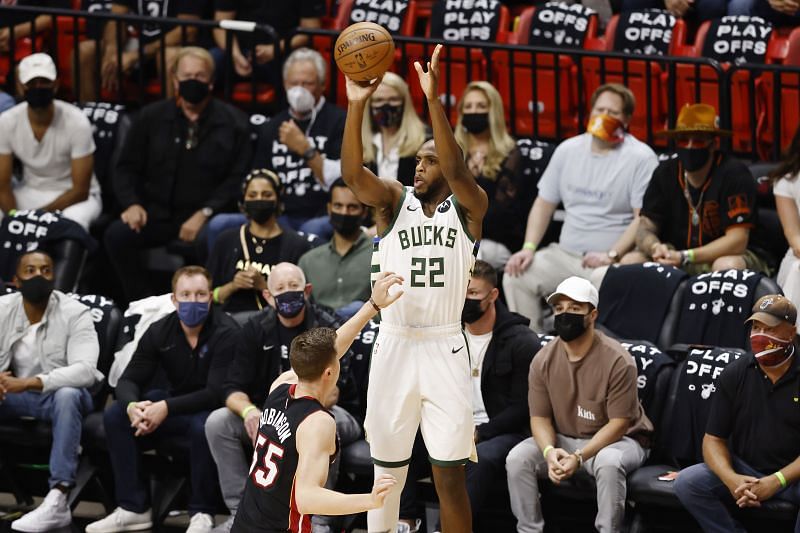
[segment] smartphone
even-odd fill
[[[657,477],[659,481],[670,482],[674,481],[678,476],[679,472],[675,471],[669,471]]]

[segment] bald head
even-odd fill
[[[283,262],[272,267],[267,282],[267,290],[274,296],[290,291],[304,290],[306,285],[306,279],[302,270],[296,265],[287,262]]]

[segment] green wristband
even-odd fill
[[[212,293],[212,297],[213,303],[217,303],[218,304],[220,303],[219,296],[220,287],[217,287],[213,289]]]
[[[531,242],[525,242],[523,245],[522,249],[525,250],[529,250],[534,251],[537,249],[537,245],[535,243]]]
[[[685,252],[687,253],[687,258],[689,263],[694,263],[695,261],[695,250],[693,249],[689,249]]]
[[[128,403],[126,409],[126,413],[129,410],[132,405],[134,406],[139,402],[133,401],[132,401]]]
[[[550,451],[554,449],[555,448],[551,445],[547,445],[543,451],[543,456],[546,460],[549,452]]]
[[[787,486],[787,481],[782,473],[783,472],[778,471],[773,474],[773,475],[777,477],[780,483],[782,488],[788,487]]]
[[[248,406],[242,410],[241,415],[240,415],[242,419],[245,419],[248,413],[253,410],[257,409],[258,408],[254,405],[250,405]]]

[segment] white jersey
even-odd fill
[[[381,312],[381,323],[404,327],[432,327],[460,324],[467,288],[478,247],[477,243],[468,232],[465,219],[455,198],[452,194],[437,207],[432,218],[424,214],[421,203],[414,194],[412,187],[406,187],[403,192],[400,204],[392,223],[382,236],[375,238],[372,261],[373,282],[377,272],[390,271],[402,276],[405,280],[402,287],[404,294],[397,302]]]

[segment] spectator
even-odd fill
[[[50,489],[41,506],[10,524],[15,531],[38,532],[69,526],[72,520],[66,494],[74,486],[79,459],[82,419],[92,408],[92,399],[87,389],[103,377],[96,369],[99,348],[97,336],[89,308],[53,288],[53,259],[43,251],[24,253],[18,261],[14,283],[19,292],[0,297],[0,421],[25,417],[50,421],[52,425],[52,442],[49,461],[50,477],[48,482]]]
[[[534,359],[530,367],[528,396],[532,436],[510,450],[506,463],[512,511],[517,519],[517,532],[543,531],[544,526],[537,477],[546,475],[557,485],[582,470],[596,480],[598,512],[594,524],[598,531],[621,531],[623,527],[627,476],[645,461],[647,453],[642,444],[647,442],[654,427],[645,415],[637,396],[637,367],[632,357],[617,341],[596,330],[598,292],[588,280],[576,277],[564,279],[547,301],[554,309],[557,338],[545,346]]]
[[[800,180],[797,179],[800,174],[800,128],[798,128],[782,163],[770,175],[773,185],[776,207],[789,247],[781,263],[777,277],[777,281],[783,290],[784,295],[791,301],[800,301]]]
[[[611,264],[633,247],[639,212],[646,187],[658,160],[652,149],[625,131],[633,114],[635,102],[632,92],[620,84],[605,84],[594,91],[591,101],[591,111],[587,132],[562,142],[556,149],[538,184],[539,193],[529,214],[523,247],[511,257],[506,265],[503,285],[509,308],[531,319],[531,328],[540,330],[543,310],[540,302],[566,274],[590,277],[595,269]],[[559,241],[537,252],[537,248],[558,205],[563,202],[566,214]]]
[[[73,220],[86,228],[103,211],[99,185],[93,171],[95,145],[89,120],[77,107],[54,98],[58,85],[56,66],[51,57],[43,53],[36,53],[26,57],[18,65],[18,75],[26,100],[0,115],[0,209],[6,213],[14,209],[44,209],[50,211],[61,210],[64,216]],[[12,164],[15,157],[22,162],[22,181],[12,186]]]
[[[458,106],[458,118],[455,130],[456,140],[465,148],[468,167],[489,197],[489,207],[483,223],[483,232],[479,256],[496,268],[502,268],[512,254],[511,250],[517,250],[522,246],[525,230],[525,218],[532,202],[522,197],[526,190],[521,173],[521,158],[515,140],[507,133],[502,98],[492,85],[484,81],[475,81],[467,85]]]
[[[321,27],[321,19],[326,13],[326,4],[324,0],[301,0],[293,2],[264,2],[260,0],[214,0],[215,20],[242,20],[271,25],[275,30],[279,38],[280,54],[284,55],[292,50],[308,45],[310,41],[308,35],[295,33],[298,28],[316,29]],[[280,82],[278,71],[279,65],[275,61],[275,44],[263,33],[240,32],[233,35],[231,55],[233,62],[233,69],[237,76],[245,78],[253,77],[276,84]],[[214,29],[215,47],[211,51],[220,74],[224,71],[226,64],[227,37],[225,29]]]
[[[662,132],[676,139],[678,157],[664,161],[655,170],[645,193],[636,239],[636,250],[623,257],[623,263],[635,263],[650,260],[682,268],[693,275],[710,271],[745,268],[766,272],[768,267],[756,254],[747,248],[750,230],[757,223],[756,183],[748,168],[742,163],[718,150],[717,137],[731,133],[715,127],[718,120],[714,107],[706,104],[686,104],[679,114],[675,129]]]
[[[302,48],[292,52],[283,65],[283,79],[289,107],[275,115],[265,126],[259,138],[254,164],[256,168],[269,168],[279,175],[283,184],[284,221],[291,227],[306,233],[313,233],[327,240],[331,237],[333,231],[327,216],[323,216],[326,200],[326,192],[332,183],[341,176],[340,155],[344,128],[345,112],[326,100],[323,94],[326,83],[327,69],[326,62],[318,52],[307,48]]]
[[[120,219],[110,225],[104,237],[108,254],[121,282],[125,297],[130,301],[146,296],[151,290],[138,262],[142,250],[160,246],[175,239],[200,246],[201,231],[213,213],[232,206],[238,194],[237,189],[250,164],[251,148],[247,118],[241,111],[211,95],[214,64],[210,54],[204,49],[188,47],[179,51],[171,83],[180,96],[177,102],[169,99],[150,104],[141,110],[130,129],[114,173],[114,191],[123,210]]]
[[[396,179],[406,186],[412,186],[416,163],[416,152],[429,136],[426,126],[416,113],[407,83],[395,73],[385,72],[380,85],[367,101],[370,113],[364,115],[362,130],[363,158],[366,166],[379,176]]]
[[[778,27],[794,28],[800,25],[800,3],[796,0],[730,0],[727,5],[727,15],[736,15],[755,16],[760,17]]]
[[[115,91],[121,76],[127,76],[136,68],[147,68],[149,64],[140,57],[140,49],[144,54],[144,59],[148,61],[155,60],[158,72],[163,78],[167,97],[178,93],[178,87],[167,79],[167,73],[171,72],[182,46],[193,43],[197,34],[197,28],[193,26],[176,26],[161,24],[156,20],[164,17],[197,20],[201,18],[206,0],[183,0],[169,1],[113,0],[110,12],[121,15],[130,14],[151,17],[157,21],[152,24],[134,25],[138,33],[138,38],[125,36],[119,37],[117,33],[128,25],[113,21],[106,23],[100,41],[91,39],[79,42],[79,52],[80,86],[77,91],[81,102],[102,100],[101,90]],[[164,65],[161,61],[162,31],[166,32],[163,38],[163,51]],[[97,71],[97,54],[101,54],[99,75]],[[122,43],[122,49],[118,50],[118,43]],[[96,86],[99,78],[100,86]]]
[[[187,437],[190,452],[191,490],[188,510],[191,516],[190,533],[207,532],[211,530],[216,507],[218,482],[214,462],[205,439],[204,426],[209,413],[220,405],[221,389],[239,332],[234,320],[211,306],[211,276],[203,267],[187,266],[176,271],[172,280],[172,300],[176,310],[150,326],[141,339],[116,388],[117,401],[110,405],[104,413],[104,423],[115,483],[115,493],[118,506],[109,516],[86,526],[87,533],[108,533],[151,528],[152,524],[147,486],[142,477],[141,453],[168,437]],[[166,388],[148,390],[156,375],[163,375]]]
[[[282,227],[276,220],[280,211],[281,184],[279,177],[272,171],[262,169],[253,171],[245,178],[242,207],[250,222],[237,228],[228,229],[220,235],[209,258],[208,267],[214,283],[213,302],[221,304],[226,312],[253,311],[263,309],[267,303],[262,295],[271,269],[278,263],[286,262],[296,264],[304,253],[310,249],[309,242],[291,229]]]
[[[371,271],[372,241],[361,227],[368,212],[366,206],[360,202],[344,181],[340,177],[331,185],[329,202],[327,207],[331,224],[334,229],[333,238],[329,243],[310,250],[301,257],[298,265],[303,271],[312,288],[312,293],[317,303],[335,310],[343,319],[349,319],[369,298],[371,291],[370,281]]]
[[[270,305],[243,326],[223,390],[225,406],[213,412],[206,423],[206,437],[217,467],[224,500],[231,513],[227,527],[231,527],[244,490],[250,464],[251,453],[245,453],[246,448],[251,450],[259,424],[260,408],[267,396],[269,384],[283,372],[290,369],[289,350],[292,340],[302,333],[316,327],[338,328],[339,324],[336,318],[325,310],[307,301],[310,291],[302,272],[296,265],[281,263],[274,266],[267,281],[268,288],[263,293]],[[331,410],[336,420],[340,444],[343,447],[361,437],[360,423],[341,406],[333,406]],[[347,361],[343,360],[342,376],[347,374]],[[331,398],[327,405],[336,404],[336,398]]]
[[[621,0],[621,12],[638,11],[653,9],[665,10],[676,17],[684,19],[696,26],[705,21],[720,18],[728,14],[729,6],[729,0]],[[731,0],[730,3],[740,2],[743,0]]]
[[[727,509],[734,501],[740,508],[757,507],[773,499],[788,501],[795,505],[800,504],[800,492],[796,483],[800,477],[800,422],[797,413],[798,370],[796,329],[797,311],[792,302],[780,295],[765,295],[752,308],[750,341],[754,357],[744,356],[729,364],[718,378],[702,446],[704,462],[681,470],[675,483],[675,494],[706,532],[744,531]],[[794,530],[800,528],[800,518]]]
[[[31,36],[32,20],[36,36],[52,29],[54,17],[47,14],[38,15],[18,13],[11,13],[5,12],[0,27],[0,53],[9,52],[11,47],[12,29],[14,41]],[[65,9],[72,9],[72,0],[12,0],[0,2],[0,5],[16,5],[22,7],[56,8]]]

